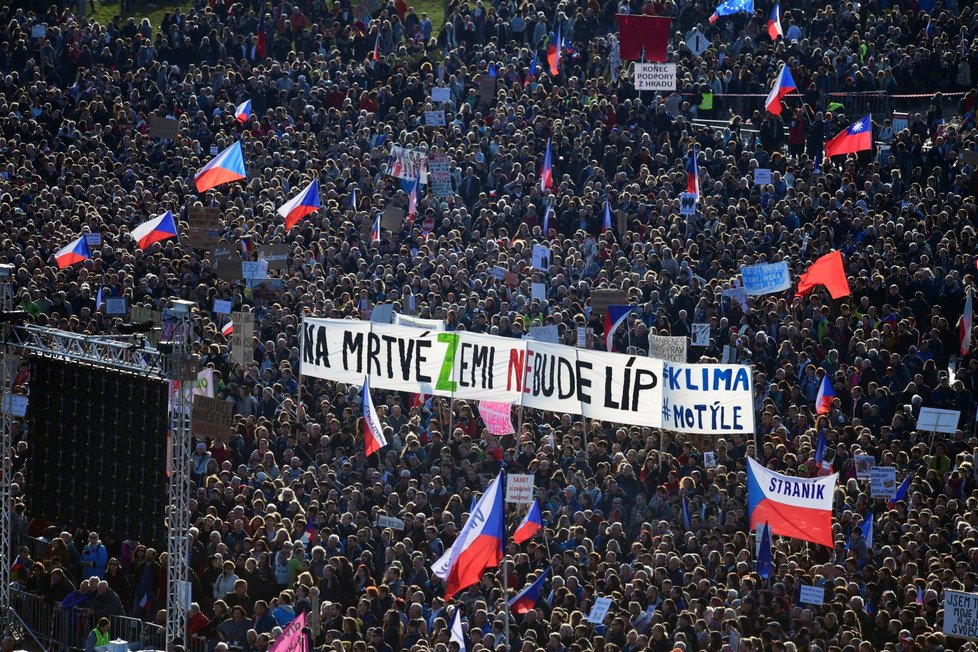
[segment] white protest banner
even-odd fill
[[[446,154],[438,153],[429,155],[428,164],[428,171],[430,187],[435,197],[442,198],[446,198],[453,195],[451,180],[451,158]]]
[[[716,456],[715,452],[711,451],[705,451],[703,455],[704,455],[704,466],[707,468],[716,468]]]
[[[248,312],[236,312],[231,314],[233,327],[231,347],[231,359],[234,364],[246,364],[254,361],[253,341],[255,314]]]
[[[889,467],[873,466],[870,470],[870,484],[871,496],[875,498],[883,498],[888,500],[894,497],[896,492],[896,467]]]
[[[378,515],[377,520],[377,526],[381,528],[389,528],[400,531],[405,531],[405,525],[404,521],[398,518],[382,515]]]
[[[800,586],[800,591],[799,602],[804,604],[817,605],[822,605],[824,601],[825,590],[824,587],[817,587],[804,584]]]
[[[498,436],[515,433],[511,417],[512,407],[510,404],[487,401],[479,401],[479,415],[485,424],[489,434]]]
[[[427,160],[426,154],[418,150],[414,150],[398,146],[392,146],[386,173],[386,175],[413,182],[421,177],[423,184],[425,181],[425,172]]]
[[[753,175],[755,185],[766,185],[771,183],[771,170],[767,168],[755,168]]]
[[[871,468],[875,465],[875,459],[873,455],[855,455],[856,473],[857,480],[871,480]]]
[[[582,327],[577,327],[577,346],[582,348],[586,347],[586,327],[580,326]]]
[[[703,347],[709,346],[710,341],[711,327],[709,323],[694,323],[692,326],[692,331],[691,342],[692,346]]]
[[[593,606],[588,616],[587,621],[593,624],[603,624],[605,618],[613,602],[612,598],[608,597],[597,597]]]
[[[227,315],[231,314],[232,310],[232,302],[227,300],[215,299],[213,305],[213,312],[216,314],[222,314]]]
[[[648,339],[648,356],[672,362],[683,363],[687,362],[687,338],[684,336],[661,336],[655,335],[650,332]]]
[[[393,323],[396,325],[440,332],[445,331],[446,326],[444,320],[434,319],[427,319],[406,315],[399,313],[393,313]]]
[[[678,364],[666,362],[663,366],[662,413],[662,428],[679,432],[713,434],[754,433],[754,416],[751,367],[739,365],[704,365]]]
[[[431,89],[431,97],[432,101],[437,103],[442,102],[451,102],[451,90],[446,87],[436,87]]]
[[[466,332],[422,332],[415,328],[350,320],[304,318],[301,333],[301,371],[304,376],[360,385],[369,373],[372,387],[469,400],[486,400],[587,417],[613,423],[660,427],[663,410],[662,360],[651,358],[577,349],[573,347]],[[725,428],[731,416],[723,413],[723,432],[738,431]],[[745,403],[751,404],[750,386],[747,382]],[[740,380],[728,393],[738,395]],[[692,426],[686,432],[698,432]]]
[[[435,111],[424,111],[424,119],[425,125],[429,127],[436,126],[446,126],[446,120],[445,111],[441,110]]]
[[[947,434],[955,434],[960,418],[960,411],[954,410],[941,409],[930,407],[922,407],[916,423],[916,429],[919,431],[936,432]]]
[[[505,498],[506,502],[520,504],[529,505],[533,503],[534,479],[534,474],[528,474],[508,473],[506,477],[506,483]]]
[[[89,247],[94,247],[101,246],[102,242],[102,235],[99,231],[95,233],[89,233],[85,235],[86,243]]]
[[[740,269],[744,284],[744,290],[748,296],[757,296],[784,291],[792,287],[792,282],[787,260],[778,263],[762,264],[743,266]]]
[[[532,251],[532,266],[534,270],[543,271],[548,271],[550,267],[551,253],[549,248],[540,244],[533,244]]]
[[[268,261],[264,260],[260,260],[258,261],[242,261],[242,277],[250,281],[254,279],[265,278],[268,276]]]
[[[125,297],[109,297],[105,299],[104,307],[106,315],[126,315],[128,312],[128,299]]]
[[[637,91],[677,91],[677,63],[634,63],[634,86]]]
[[[542,302],[546,302],[546,285],[543,283],[532,282],[531,285],[531,300],[538,300]]]
[[[943,633],[948,636],[969,639],[978,640],[978,594],[944,589],[944,604]]]
[[[680,195],[680,215],[687,216],[692,216],[696,214],[696,210],[697,198],[695,193],[683,192]]]
[[[528,334],[528,339],[535,340],[533,341],[557,344],[559,343],[559,331],[557,325],[549,325],[545,326],[530,326]]]

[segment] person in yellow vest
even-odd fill
[[[85,652],[102,652],[108,649],[110,642],[109,627],[110,629],[110,620],[104,617],[99,619],[96,626],[89,635],[86,642]]]
[[[702,119],[710,119],[713,114],[714,95],[712,90],[709,85],[703,84],[699,91],[700,95],[697,107],[697,116]]]

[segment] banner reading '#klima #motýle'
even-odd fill
[[[682,432],[727,434],[754,432],[750,367],[745,366],[676,364],[653,358],[587,350],[561,345],[464,332],[439,332],[361,321],[305,318],[302,326],[301,374],[360,386],[367,374],[373,388],[509,404],[581,416],[614,423],[665,428]]]

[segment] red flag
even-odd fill
[[[855,122],[825,144],[825,157],[854,153],[872,149],[872,125],[871,116],[866,115]]]
[[[666,50],[670,35],[671,19],[666,17],[639,15],[628,15],[618,14],[617,18],[620,38],[620,55],[622,60],[629,61],[641,60],[643,48],[646,62],[667,62]]]
[[[799,280],[796,297],[804,296],[813,290],[816,285],[824,285],[834,300],[851,294],[844,267],[841,251],[832,251],[815,261]]]

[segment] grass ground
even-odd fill
[[[122,16],[123,20],[131,16],[137,18],[137,22],[143,18],[149,18],[154,28],[158,28],[165,12],[181,7],[185,9],[189,6],[190,2],[147,2],[143,0],[132,0],[132,14]],[[411,3],[419,15],[423,12],[427,13],[434,27],[435,35],[441,29],[444,19],[445,0],[415,0]],[[116,0],[109,2],[96,1],[95,19],[102,25],[110,23],[113,16],[119,14],[120,3]]]

